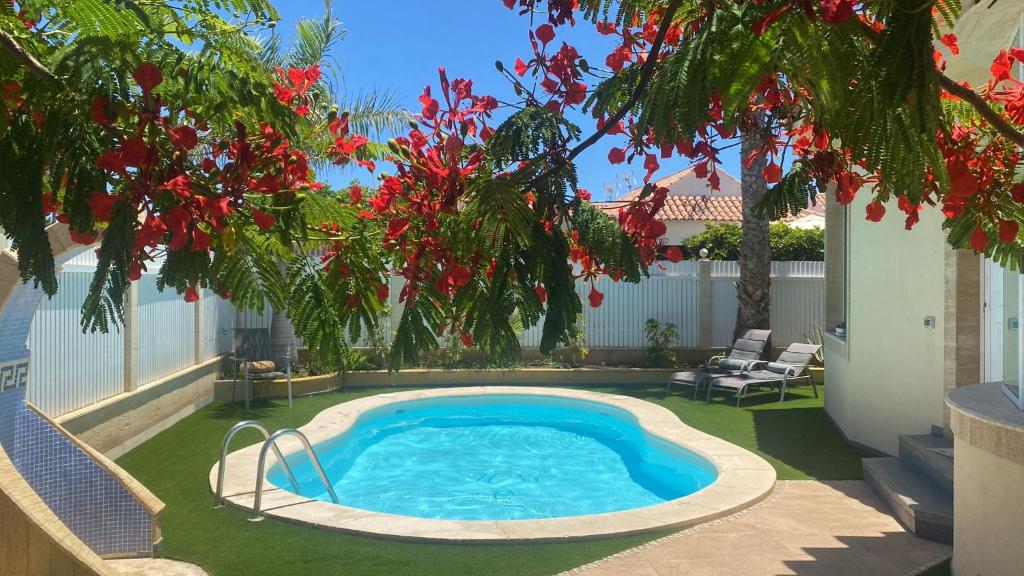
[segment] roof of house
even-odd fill
[[[705,180],[697,177],[693,169],[689,168],[673,174],[654,182],[655,186],[669,188],[664,208],[658,214],[657,219],[665,221],[742,222],[742,202],[740,181],[723,170],[719,169],[720,190],[712,190],[709,183]],[[795,215],[789,215],[781,220],[785,222],[801,220],[816,216],[824,217],[824,194],[818,194],[813,205]],[[637,188],[615,200],[601,204],[602,210],[614,216],[622,205],[637,198],[643,188]]]

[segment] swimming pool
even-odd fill
[[[261,515],[315,527],[386,538],[438,542],[479,543],[554,542],[621,535],[698,524],[746,508],[768,495],[775,485],[775,470],[758,455],[691,427],[663,406],[633,397],[551,387],[494,385],[418,389],[363,397],[326,408],[300,429],[313,445],[341,502],[330,502],[295,437],[281,437],[280,448],[299,480],[298,494],[275,465],[257,482],[261,443],[239,449],[226,456],[223,502],[249,511],[256,507],[254,485],[263,484]],[[217,491],[219,466],[215,462],[209,474],[210,489]]]
[[[342,505],[372,511],[423,518],[463,520],[520,520],[600,514],[656,505],[686,496],[710,485],[718,475],[714,465],[696,453],[646,433],[628,411],[604,403],[546,395],[492,394],[403,401],[364,413],[347,433],[316,446],[316,452]],[[307,456],[302,451],[287,458],[304,497],[331,501]],[[273,466],[267,479],[279,488],[294,491],[280,465]]]

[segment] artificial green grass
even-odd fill
[[[120,458],[118,462],[167,504],[160,521],[165,541],[159,555],[199,564],[212,576],[300,575],[307,576],[347,574],[400,576],[519,575],[549,575],[581,565],[662,536],[665,532],[576,543],[515,545],[451,545],[399,542],[325,531],[271,519],[252,524],[243,511],[227,506],[214,510],[207,475],[217,459],[223,434],[240,419],[259,419],[271,430],[301,426],[322,410],[338,403],[396,388],[364,388],[298,399],[291,410],[281,401],[259,403],[249,415],[237,404],[216,402],[191,415]],[[674,395],[667,398],[662,387],[601,387],[594,391],[631,395],[663,405],[679,415],[684,422],[760,454],[776,468],[780,479],[847,479],[860,477],[860,458],[866,455],[844,442],[825,417],[822,400],[794,394],[782,405],[770,397],[752,400],[753,404],[737,409],[729,401],[697,402]],[[248,430],[237,435],[233,450],[262,439],[256,431]]]

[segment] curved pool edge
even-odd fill
[[[626,396],[559,388],[508,386],[475,386],[471,387],[418,390],[365,397],[326,408],[300,429],[314,446],[344,433],[366,412],[393,403],[432,398],[497,394],[551,396],[603,403],[623,409],[632,414],[647,433],[694,452],[711,462],[718,469],[718,478],[710,485],[695,493],[657,505],[603,514],[524,520],[458,520],[430,519],[368,511],[303,497],[267,483],[261,503],[265,516],[316,527],[384,538],[451,543],[553,542],[621,536],[668,528],[682,528],[714,520],[735,513],[760,501],[772,492],[776,479],[775,469],[760,457],[745,449],[686,425],[671,411],[656,404]],[[260,443],[228,454],[224,498],[231,505],[251,511]],[[288,455],[300,449],[298,442],[287,440],[280,447]],[[208,475],[212,490],[216,487],[216,462]]]

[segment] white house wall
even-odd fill
[[[904,230],[903,215],[892,206],[881,223],[868,222],[864,216],[869,194],[861,193],[849,207],[847,340],[843,341],[831,335],[826,336],[827,412],[850,440],[890,454],[897,452],[899,434],[930,433],[931,426],[943,424],[943,326],[945,265],[943,232],[940,227],[942,215],[936,208],[926,209],[919,224],[911,231]],[[934,317],[934,328],[925,328],[925,317]],[[837,257],[836,245],[827,250],[828,257]],[[828,298],[842,296],[829,291]],[[829,210],[842,208],[830,203]]]

